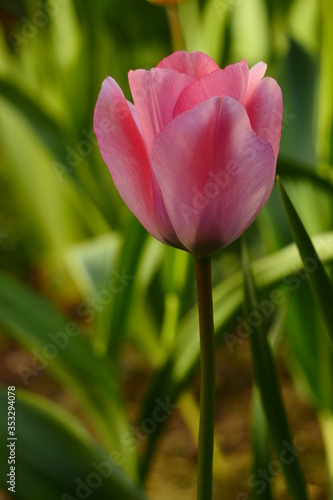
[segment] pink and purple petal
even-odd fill
[[[139,70],[129,72],[129,82],[135,106],[140,123],[148,154],[150,153],[155,138],[159,133],[171,121],[174,106],[180,94],[194,79],[189,76],[184,74],[180,74],[173,70],[167,69],[157,69],[155,68],[149,71]]]
[[[272,149],[269,143],[254,133],[244,107],[237,101],[229,97],[214,97],[175,118],[157,138],[153,148],[152,163],[162,194],[167,211],[178,238],[189,251],[198,255],[208,255],[234,241],[253,221],[267,200],[273,186],[275,175],[275,161]]]
[[[120,195],[128,207],[151,234],[160,241],[165,240],[156,227],[154,209],[154,191],[150,167],[145,145],[122,91],[116,82],[110,77],[103,82],[102,89],[98,97],[94,115],[94,129],[101,154],[109,170],[115,185]]]
[[[283,105],[281,88],[274,79],[267,77],[263,79],[266,69],[266,64],[259,62],[250,71],[250,75],[248,87],[245,98],[244,105],[248,113],[253,130],[259,135],[269,141],[273,149],[276,160],[278,155],[280,144],[283,109]]]
[[[193,52],[189,53],[185,51],[177,51],[163,59],[157,66],[159,68],[172,69],[180,73],[186,74],[197,80],[210,73],[220,68],[211,57],[201,52]]]
[[[177,116],[210,98],[216,96],[229,96],[243,103],[245,97],[248,84],[249,70],[246,60],[236,64],[230,65],[223,69],[219,69],[202,78],[201,80],[197,80],[183,90],[179,97],[174,110],[173,117]]]

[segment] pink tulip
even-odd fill
[[[249,70],[247,62],[243,61],[220,69],[211,58],[200,52],[190,53],[179,51],[162,60],[155,69],[129,71],[129,81],[134,103],[127,101],[116,81],[109,77],[103,82],[94,113],[94,128],[101,153],[119,193],[128,207],[149,232],[160,241],[202,257],[226,246],[239,237],[254,220],[268,199],[273,187],[281,134],[282,114],[282,96],[280,87],[275,80],[264,76],[267,65],[261,61]]]

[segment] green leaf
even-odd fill
[[[169,248],[152,238],[148,237],[144,246],[137,269],[135,279],[133,283],[133,296],[131,311],[127,328],[130,340],[154,366],[159,366],[160,360],[164,353],[164,350],[159,337],[159,326],[156,322],[156,309],[154,302],[148,299],[152,282],[159,269],[164,261],[165,251]],[[158,288],[157,292],[161,290],[160,284],[156,283]],[[154,293],[154,296],[160,297],[159,293]]]
[[[198,47],[203,40],[203,36],[200,18],[200,10],[198,0],[193,0],[195,1],[189,2],[181,3],[178,7],[179,16],[180,20],[185,43],[186,50],[190,52],[191,51],[198,50]]]
[[[115,273],[119,271],[115,266],[116,259],[122,242],[122,238],[120,233],[114,232],[97,236],[86,241],[78,243],[66,248],[64,254],[64,259],[67,265],[68,272],[73,279],[80,293],[81,297],[88,297],[90,301],[83,299],[82,313],[85,323],[93,325],[93,336],[92,340],[95,353],[101,356],[105,355],[106,349],[105,340],[106,334],[109,330],[110,318],[112,303],[117,297],[119,292],[124,294],[124,284],[118,284],[114,287],[116,277]]]
[[[326,328],[331,347],[333,347],[333,286],[306,230],[282,184],[278,177],[278,184],[281,196],[287,215],[294,239],[296,243],[303,262],[303,265],[307,273],[314,295],[316,301]]]
[[[115,448],[121,450],[126,457],[124,467],[134,478],[136,473],[136,454],[130,451],[122,442],[122,435],[130,429],[116,382],[116,373],[109,369],[103,360],[94,356],[90,347],[84,337],[84,333],[78,324],[65,318],[49,303],[26,287],[1,273],[0,275],[0,324],[10,336],[31,352],[32,360],[28,365],[18,365],[17,370],[26,386],[45,369],[49,369],[58,380],[65,386],[71,389],[75,395],[85,407],[93,421],[97,431],[105,442],[105,446],[109,449]]]
[[[142,414],[142,418],[148,418],[154,409],[155,399],[169,397],[174,404],[177,397],[186,386],[192,375],[199,366],[199,337],[197,308],[195,305],[180,322],[176,337],[177,341],[172,351],[161,368],[156,372],[146,399],[146,404]],[[291,244],[270,255],[253,262],[252,268],[258,291],[265,297],[269,295],[271,301],[279,299],[281,303],[286,302],[287,296],[279,289],[282,287],[288,290],[290,277],[298,273],[302,268],[302,263],[295,244]],[[232,335],[230,343],[227,329],[234,324],[234,320],[240,312],[243,299],[243,279],[241,271],[237,271],[213,289],[215,334],[217,338],[222,338],[231,355],[245,340]],[[333,231],[313,237],[319,255],[324,262],[333,262]],[[148,469],[148,464],[163,426],[160,426],[157,432],[148,437],[145,457],[141,466],[141,472],[143,477]]]
[[[269,23],[265,2],[261,0],[252,0],[243,4],[241,9],[237,8],[237,3],[233,8],[233,4],[221,2],[221,8],[228,9],[232,15],[231,18],[231,31],[232,35],[231,48],[232,60],[237,60],[246,59],[251,67],[259,60],[267,60],[269,49],[271,33],[271,27]]]
[[[327,175],[327,168],[321,168],[318,170],[322,171],[320,174],[315,172],[316,168],[314,165],[302,163],[287,157],[279,156],[277,164],[277,173],[284,178],[289,178],[298,180],[303,179],[308,181],[325,191],[332,196],[333,192],[333,182],[332,175]]]
[[[267,418],[264,410],[260,393],[257,386],[254,384],[252,393],[251,410],[251,442],[253,461],[253,473],[257,475],[260,469],[267,469],[272,458],[271,453],[269,428]],[[277,312],[270,327],[268,335],[268,340],[274,354],[276,353],[282,328],[284,324],[286,308],[282,306]],[[271,484],[267,482],[264,489],[257,488],[257,483],[252,483],[252,495],[257,500],[272,500]]]
[[[108,347],[109,354],[114,358],[118,351],[125,333],[132,303],[133,293],[134,287],[130,285],[126,287],[122,293],[115,296],[112,306],[112,315],[107,333],[108,337],[105,342]],[[148,235],[147,231],[143,227],[136,218],[131,216],[130,221],[126,229],[124,236],[124,244],[120,256],[118,269],[124,270],[129,280],[133,280],[138,270],[139,259],[143,249],[143,247]]]
[[[251,411],[251,436],[253,460],[253,473],[257,474],[259,469],[266,469],[271,459],[271,456],[269,448],[269,433],[266,416],[263,409],[260,393],[257,387],[255,385],[252,392]],[[257,493],[256,487],[252,487],[252,491],[253,497],[257,500],[272,500],[272,496],[270,484],[269,482],[265,483],[265,488],[262,493]]]
[[[333,412],[324,411],[319,414],[319,421],[323,438],[325,449],[326,455],[327,469],[330,488],[328,496],[329,500],[333,500],[333,450],[332,446],[333,438]]]
[[[16,422],[15,441],[4,440],[0,449],[0,460],[1,468],[0,485],[6,491],[8,486],[7,482],[10,464],[8,464],[9,448],[4,444],[15,443],[15,466],[16,486],[14,499],[23,500],[69,500],[79,498],[89,498],[93,499],[110,498],[114,500],[143,500],[147,497],[125,474],[119,466],[125,461],[125,457],[120,450],[116,450],[109,456],[85,429],[79,420],[57,405],[42,397],[30,394],[25,391],[16,390],[15,412]],[[3,437],[8,436],[7,423],[7,389],[0,388],[0,430]]]
[[[61,125],[57,124],[54,118],[50,116],[41,108],[28,96],[12,83],[6,80],[0,79],[0,95],[6,99],[10,103],[21,113],[27,117],[29,117],[29,123],[38,137],[46,144],[50,151],[52,151],[55,157],[62,161],[63,159],[63,151],[65,151],[65,141],[61,140],[63,136]]]
[[[313,96],[316,92],[318,73],[318,65],[315,59],[300,45],[292,38],[288,40],[289,49],[279,68],[278,80],[281,85],[283,97],[284,112],[280,151],[282,154],[290,156],[299,160],[305,163],[309,162],[314,163],[317,157],[316,153],[316,149],[313,138],[313,123],[316,119],[316,112],[317,110]],[[283,31],[287,28],[279,21],[279,29]],[[272,24],[276,29],[275,19]],[[286,17],[287,11],[282,15]]]
[[[259,389],[268,424],[270,430],[270,434],[280,461],[283,465],[283,471],[289,491],[294,499],[304,500],[308,498],[306,490],[306,484],[296,454],[293,461],[284,462],[285,451],[287,446],[293,446],[293,442],[282,397],[277,371],[273,355],[264,330],[262,321],[258,326],[251,326],[247,333],[250,341],[253,365],[256,383]],[[256,310],[255,304],[257,303],[256,288],[245,245],[245,239],[243,236],[242,241],[242,256],[244,276],[245,314],[247,318]]]
[[[317,411],[333,410],[333,394],[332,390],[333,368],[333,351],[327,347],[327,335],[318,309],[314,307],[313,292],[307,279],[295,294],[291,295],[288,304],[286,323],[286,335],[285,340],[288,345],[286,360],[291,374],[301,392],[302,396],[306,398]],[[299,277],[291,278],[298,284]],[[307,276],[303,270],[299,276]]]

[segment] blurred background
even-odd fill
[[[127,77],[129,69],[150,68],[177,48],[207,52],[222,67],[246,58],[250,66],[263,59],[268,65],[267,75],[276,78],[283,91],[284,109],[281,149],[277,170],[328,271],[332,272],[333,250],[332,216],[333,202],[333,5],[331,0],[192,0],[164,8],[142,0],[0,0],[0,334],[1,428],[6,436],[6,387],[17,387],[17,493],[9,493],[2,473],[0,499],[111,498],[146,498],[165,500],[187,500],[194,497],[196,481],[199,353],[194,266],[190,255],[158,244],[138,223],[121,200],[99,153],[92,123],[94,106],[103,80],[110,74],[131,100]],[[274,346],[286,407],[312,499],[327,499],[333,476],[333,371],[332,354],[276,188],[267,205],[245,235],[257,285],[259,314]],[[217,350],[216,449],[214,475],[216,499],[287,498],[282,471],[271,470],[259,489],[256,453],[261,442],[269,465],[274,460],[263,415],[254,392],[249,342],[239,335],[244,321],[241,259],[238,241],[213,257],[213,272]],[[105,477],[98,487],[88,475],[97,471],[92,464],[109,454],[132,481],[127,484],[122,472]],[[7,469],[7,449],[1,440],[1,472]]]

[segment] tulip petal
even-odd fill
[[[133,118],[137,127],[140,132],[141,136],[142,135],[142,131],[141,124],[139,120],[138,114],[134,104],[127,100],[127,103]]]
[[[248,88],[245,98],[244,105],[247,111],[253,130],[259,135],[268,141],[271,145],[274,152],[275,159],[277,160],[280,144],[283,109],[283,105],[281,88],[274,79],[267,77],[261,80],[267,65],[263,63],[259,63],[251,68]]]
[[[165,58],[158,64],[158,68],[172,69],[177,71],[177,72],[186,74],[196,79],[200,79],[204,76],[220,68],[211,57],[201,52],[195,52],[189,53],[185,51],[177,51]]]
[[[133,106],[130,107],[117,83],[110,77],[103,82],[102,89],[98,97],[94,115],[94,129],[101,154],[109,170],[115,185],[125,203],[146,229],[158,240],[175,244],[178,242],[167,215],[162,198],[151,171],[146,149],[140,132],[135,122],[136,113]],[[157,219],[156,213],[160,214]]]
[[[152,165],[158,181],[169,217],[177,235],[187,249],[196,255],[205,256],[227,245],[240,236],[256,217],[268,198],[273,186],[275,175],[275,159],[270,144],[254,133],[245,109],[239,102],[227,96],[212,98],[175,118],[156,139],[152,153]]]
[[[156,136],[172,119],[174,106],[182,90],[192,82],[193,78],[184,74],[180,74],[173,70],[153,68],[151,71],[139,70],[129,72],[129,80],[131,91],[142,129],[142,133],[144,138],[148,153],[149,154]]]
[[[254,92],[257,88],[264,76],[267,69],[267,64],[262,62],[259,62],[253,66],[249,71],[249,77],[245,100],[244,104],[246,105],[247,100],[252,97],[252,96]]]
[[[185,88],[180,95],[175,106],[173,116],[175,117],[214,96],[229,96],[243,103],[245,97],[248,84],[249,70],[246,60],[242,62],[227,66],[223,70],[219,69],[202,78],[200,81],[196,80],[190,85]]]

